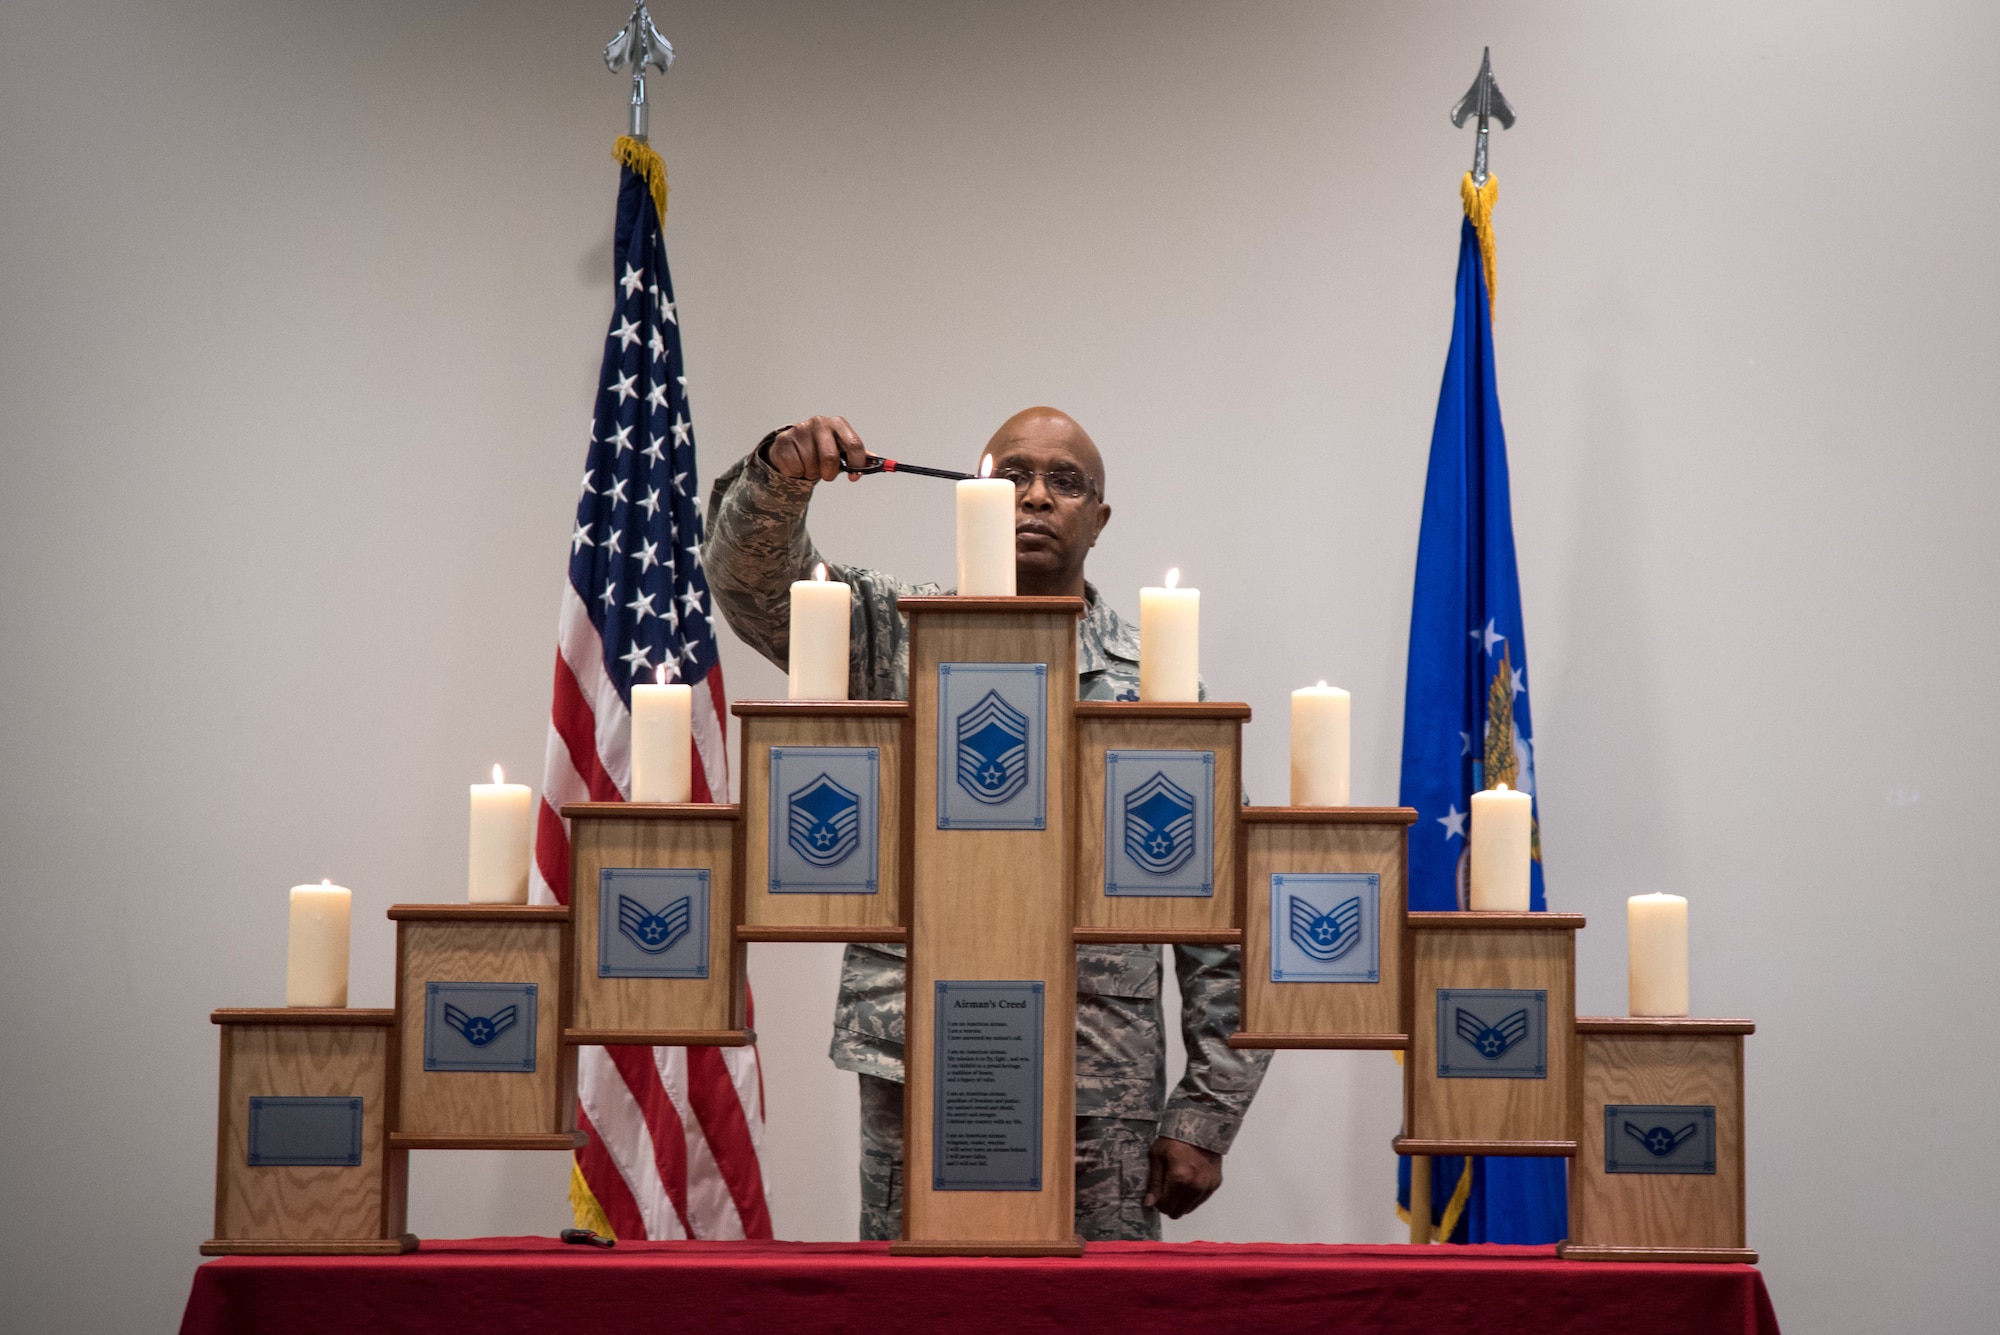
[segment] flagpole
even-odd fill
[[[1433,1239],[1433,1223],[1431,1203],[1432,1189],[1432,1161],[1429,1156],[1417,1155],[1411,1157],[1409,1208],[1409,1241],[1413,1244],[1430,1244]]]
[[[648,109],[644,71],[651,65],[665,75],[674,60],[673,48],[654,25],[644,0],[637,0],[626,24],[605,48],[604,57],[607,68],[614,72],[628,65],[632,70],[629,136],[642,143],[648,139]]]

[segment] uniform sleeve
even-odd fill
[[[816,484],[782,476],[765,461],[763,450],[775,433],[715,481],[710,494],[703,562],[711,594],[736,636],[781,669],[789,667],[790,583],[809,578],[815,565],[825,561],[806,529],[806,513]],[[895,604],[900,593],[929,591],[930,586],[907,586],[880,572],[828,562],[829,578],[853,587],[850,698],[894,698],[899,681],[896,670],[907,642]]]
[[[805,515],[815,484],[778,475],[761,457],[765,438],[758,448],[716,479],[710,494],[703,562],[711,594],[737,636],[781,669],[788,665],[789,584],[808,576],[820,558],[806,530]]]
[[[1175,946],[1174,952],[1182,1002],[1181,1022],[1187,1057],[1187,1070],[1166,1103],[1158,1134],[1222,1154],[1229,1150],[1270,1061],[1270,1052],[1231,1050],[1226,1039],[1239,1029],[1241,1009],[1241,954],[1239,946]]]

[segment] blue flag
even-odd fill
[[[1497,394],[1486,265],[1490,263],[1490,235],[1474,224],[1489,219],[1495,183],[1474,192],[1468,175],[1457,275],[1455,317],[1433,433],[1421,525],[1408,657],[1400,801],[1420,813],[1409,839],[1409,908],[1416,912],[1466,909],[1470,794],[1499,784],[1534,795],[1536,786],[1524,627],[1512,529],[1506,452]],[[1565,1161],[1559,1158],[1434,1158],[1431,1207],[1438,1238],[1469,1242],[1548,1243],[1566,1237]],[[1531,909],[1546,909],[1537,803],[1532,848]],[[1410,1160],[1399,1160],[1399,1205],[1409,1208]]]

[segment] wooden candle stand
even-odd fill
[[[1404,1133],[1393,1144],[1401,1155],[1574,1155],[1577,1150],[1578,1064],[1574,1050],[1574,939],[1586,920],[1579,914],[1484,912],[1410,912],[1410,1044],[1404,1066]]]
[[[1410,808],[1247,807],[1241,812],[1246,852],[1247,923],[1243,938],[1243,1029],[1228,1040],[1232,1048],[1403,1049],[1410,1043],[1410,993],[1406,986],[1409,952],[1407,917],[1407,833],[1418,814]]]
[[[1577,1019],[1577,1046],[1582,1075],[1578,1114],[1582,1142],[1569,1176],[1570,1238],[1557,1249],[1568,1260],[1598,1260],[1756,1263],[1758,1254],[1746,1247],[1745,1208],[1743,1038],[1755,1030],[1748,1020],[1625,1017]]]
[[[395,1011],[385,1009],[233,1008],[212,1012],[221,1040],[214,1237],[200,1246],[202,1255],[396,1254],[415,1249],[418,1240],[405,1231],[407,1153],[388,1144],[385,1134],[397,1080]]]
[[[577,1049],[562,1042],[571,988],[570,911],[565,907],[481,904],[395,905],[387,913],[397,924],[397,996],[399,1095],[389,1143],[404,1149],[573,1149],[584,1143],[575,1129]]]
[[[674,1046],[681,1045],[743,1046],[755,1040],[745,1025],[744,947],[736,940],[743,830],[735,804],[588,803],[564,806],[571,833],[570,941],[574,1001],[562,1037],[565,1044]]]
[[[1078,810],[1075,870],[1075,942],[1235,944],[1241,940],[1241,856],[1236,815],[1241,801],[1241,733],[1251,708],[1241,703],[1090,702],[1075,704]]]
[[[743,909],[740,940],[907,942],[911,877],[911,710],[903,701],[776,701],[739,703],[731,710],[741,721],[743,818]]]
[[[1074,906],[1076,634],[1081,598],[901,598],[910,622],[909,674],[913,720],[913,862],[906,1016],[904,1229],[892,1255],[1078,1255],[1083,1247],[1074,1230]]]

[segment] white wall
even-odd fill
[[[1247,779],[1261,800],[1282,795],[1285,691],[1322,675],[1356,691],[1356,798],[1394,801],[1410,577],[1470,136],[1445,121],[1487,42],[1522,121],[1494,141],[1501,191],[1498,341],[1533,669],[1551,901],[1592,916],[1579,948],[1582,1009],[1623,1009],[1622,897],[1661,888],[1693,899],[1696,1010],[1758,1019],[1749,1050],[1750,1229],[1788,1330],[1976,1329],[1995,1301],[1996,1194],[1991,771],[1995,651],[1995,178],[1990,96],[2000,22],[1981,4],[668,5],[661,17],[683,60],[656,92],[655,135],[673,174],[669,224],[705,479],[778,422],[842,411],[887,453],[950,464],[1027,402],[1067,406],[1106,448],[1118,514],[1091,570],[1122,608],[1168,563],[1205,589],[1207,678],[1255,707]],[[0,21],[0,1014],[0,1316],[39,1331],[161,1328],[174,1320],[209,1222],[216,1041],[205,1012],[282,996],[285,885],[330,874],[357,889],[353,1001],[390,1003],[389,903],[460,893],[464,788],[492,761],[539,774],[562,557],[604,321],[623,84],[596,63],[624,5],[13,3]],[[1397,1085],[1386,1055],[1280,1055],[1214,1202],[1170,1237],[1387,1239]],[[752,953],[769,1081],[775,1210],[788,1237],[845,1236],[854,1212],[852,1083],[823,1060],[836,951],[795,945]],[[427,1155],[413,1171],[412,1225],[430,1235],[552,1231],[564,1222],[561,1156]],[[947,571],[946,497],[919,479],[878,479],[825,496],[813,524],[827,550],[919,577]],[[778,674],[728,643],[731,696],[771,696]]]

